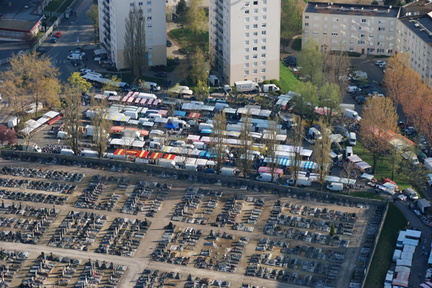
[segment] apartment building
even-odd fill
[[[233,85],[235,81],[246,80],[251,80],[259,82],[272,79],[279,79],[280,47],[280,26],[281,4],[281,0],[211,0],[209,8],[209,40],[211,63],[213,72],[220,77],[221,82]]]
[[[363,5],[340,3],[309,2],[304,11],[303,16],[303,45],[312,40],[319,44],[322,50],[336,50],[354,52],[363,54],[382,55],[392,55],[395,48],[396,25],[399,8],[388,6]]]
[[[432,70],[431,66],[432,60],[432,11],[432,6],[428,12],[424,14],[418,10],[413,12],[402,9],[401,16],[396,29],[397,33],[396,51],[406,53],[409,55],[410,61],[410,65],[421,77],[426,84],[432,87]],[[421,3],[416,2],[408,8],[413,8]]]
[[[145,21],[146,47],[147,58],[149,66],[158,65],[166,65],[166,5],[165,1],[155,0],[98,0],[99,14],[99,21],[100,43],[108,52],[117,69],[121,69],[125,68],[124,55],[125,36],[126,32],[125,23],[131,8],[140,8],[143,12]]]

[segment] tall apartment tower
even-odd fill
[[[219,76],[222,83],[233,85],[235,81],[248,80],[259,82],[264,80],[279,79],[280,63],[280,36],[281,0],[211,0],[209,8],[209,40],[211,63],[213,71]]]
[[[99,34],[101,46],[107,50],[117,69],[121,69],[125,68],[124,56],[125,34],[126,32],[125,23],[131,9],[135,7],[143,10],[145,22],[146,46],[147,57],[149,66],[158,65],[166,65],[166,5],[165,1],[157,0],[98,0],[99,14]]]

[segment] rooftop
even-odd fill
[[[429,12],[429,13],[421,17],[415,18],[404,18],[400,19],[403,24],[405,25],[414,33],[424,41],[430,45],[432,45],[432,12]]]
[[[31,1],[29,0],[0,0],[0,12],[1,16],[0,21],[0,29],[7,29],[19,31],[24,30],[29,30],[41,19],[42,15],[33,14],[40,1],[36,0]]]
[[[388,17],[397,18],[400,7],[385,6],[371,5],[351,4],[345,3],[336,3],[314,2],[309,2],[306,7],[305,12],[310,13],[318,13],[329,14],[359,16],[371,16]]]
[[[423,16],[432,11],[432,1],[430,0],[420,0],[422,1],[413,2],[406,5],[402,7],[400,15],[400,18],[416,16]]]

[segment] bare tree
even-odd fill
[[[4,143],[4,142],[11,143],[15,143],[16,141],[16,135],[15,130],[9,128],[2,124],[0,124],[0,142],[3,147]]]
[[[292,143],[294,147],[294,152],[293,150],[294,155],[291,168],[295,183],[297,183],[298,176],[300,168],[300,162],[302,158],[301,153],[302,148],[303,144],[304,134],[304,124],[302,118],[296,115],[294,117],[294,122],[298,124],[297,125],[293,127],[293,132]]]
[[[143,12],[144,11],[140,8],[133,7],[130,11],[125,23],[126,31],[125,36],[124,57],[126,66],[130,68],[134,77],[138,79],[142,77],[144,71],[147,66],[147,59],[146,46],[145,37],[146,39],[145,30],[145,21]]]
[[[264,138],[265,136],[266,151],[266,155],[268,160],[268,165],[270,168],[271,178],[271,182],[275,181],[274,180],[275,170],[278,166],[278,162],[277,145],[278,144],[277,139],[279,123],[279,118],[277,115],[273,120],[269,119],[268,122],[269,123],[268,128],[265,132],[263,136]]]
[[[99,24],[98,5],[96,4],[92,4],[86,13],[87,17],[89,18],[93,25],[94,33],[95,45],[98,41],[99,37]]]
[[[4,79],[4,83],[0,88],[0,92],[4,97],[9,99],[10,104],[15,113],[19,113],[23,115],[31,103],[35,108],[35,114],[38,114],[40,104],[48,105],[50,107],[60,107],[59,93],[61,86],[57,76],[59,75],[58,68],[53,67],[49,59],[44,56],[37,57],[35,53],[29,53],[13,56],[10,60],[10,68],[1,74],[0,78]]]
[[[240,141],[238,150],[240,159],[238,163],[244,178],[247,178],[248,173],[252,166],[252,162],[253,158],[252,149],[253,140],[251,135],[252,129],[252,124],[250,115],[250,113],[242,114],[241,130],[240,132],[239,141]]]
[[[83,129],[81,121],[82,117],[81,106],[81,93],[79,87],[72,84],[66,87],[64,91],[64,95],[68,95],[63,99],[65,99],[64,120],[64,124],[65,130],[68,134],[68,138],[66,140],[75,154],[78,155],[81,151],[81,142],[83,135]]]
[[[325,178],[329,171],[331,167],[331,157],[330,159],[331,146],[330,131],[327,125],[323,122],[320,123],[321,129],[322,139],[316,141],[315,143],[314,150],[315,160],[318,166],[318,179],[322,189],[325,182]]]
[[[109,138],[109,132],[112,126],[112,122],[106,119],[106,116],[108,108],[107,104],[104,100],[100,102],[93,101],[94,113],[93,117],[91,118],[91,122],[94,127],[93,141],[96,147],[96,150],[100,159],[104,155],[107,146],[107,142]]]
[[[389,143],[391,132],[395,131],[397,127],[397,121],[398,117],[396,113],[395,108],[391,99],[384,97],[373,97],[367,101],[363,111],[362,126],[361,124],[360,134],[363,145],[372,153],[373,159],[372,173],[375,173],[378,159],[390,151],[390,143]]]
[[[226,118],[225,114],[222,110],[220,113],[216,113],[213,118],[212,139],[211,145],[213,148],[216,155],[216,173],[219,174],[223,164],[226,153],[225,134],[227,127],[226,122]]]

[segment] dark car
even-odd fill
[[[333,130],[335,134],[339,134],[345,137],[349,137],[349,132],[345,127],[339,126],[335,126],[334,125]]]
[[[172,47],[172,42],[170,40],[166,40],[166,46],[168,47]]]
[[[184,48],[180,48],[179,50],[178,48],[178,52],[182,54],[189,54],[189,51],[188,50]]]
[[[297,58],[294,56],[289,56],[283,59],[283,61],[285,66],[290,67],[296,67],[297,65]]]
[[[46,49],[41,47],[40,47],[36,49],[36,55],[39,56],[43,55],[46,51]]]
[[[356,97],[355,100],[357,104],[361,105],[365,103],[366,101],[366,97],[365,97],[361,95],[360,95]]]
[[[160,71],[156,73],[155,72],[155,77],[166,78],[167,78],[167,73],[164,71]]]

